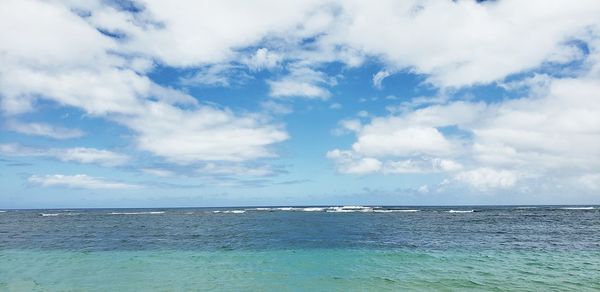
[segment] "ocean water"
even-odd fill
[[[192,291],[205,290],[228,291],[382,291],[415,290],[464,291],[600,291],[600,206],[452,207],[373,207],[347,206],[333,207],[130,209],[17,210],[0,211],[0,291]]]

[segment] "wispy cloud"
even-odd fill
[[[80,147],[70,148],[52,148],[46,149],[26,147],[13,143],[11,144],[0,144],[0,154],[8,156],[42,157],[49,157],[57,159],[64,162],[72,162],[86,164],[97,164],[108,167],[125,165],[131,159],[127,155],[106,150],[91,148]]]
[[[139,185],[107,180],[103,178],[92,177],[84,174],[69,175],[55,174],[53,175],[33,175],[28,178],[28,182],[33,185],[36,185],[44,187],[61,187],[87,189],[130,189],[143,187]]]
[[[41,136],[47,137],[55,139],[66,139],[77,138],[86,134],[78,129],[72,129],[55,126],[49,124],[43,123],[23,123],[15,121],[10,121],[6,124],[6,128],[12,131],[28,135]]]

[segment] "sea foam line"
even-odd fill
[[[371,212],[376,213],[408,212],[417,212],[421,210],[413,209],[381,209],[381,207],[373,207],[353,205],[348,205],[346,206],[315,207],[266,207],[248,208],[244,210],[249,211],[266,211],[270,212],[277,211],[309,212],[318,212],[341,213],[347,213],[362,212],[367,213]],[[223,211],[221,211],[214,213],[219,213]]]
[[[154,215],[163,214],[166,212],[162,211],[150,211],[146,212],[112,212],[108,214],[110,215]]]
[[[44,217],[48,217],[65,216],[76,216],[81,214],[79,213],[40,213],[40,216]]]
[[[473,210],[450,210],[447,212],[452,213],[471,213],[475,211]]]
[[[213,211],[213,213],[217,213],[234,214],[242,214],[246,212],[243,210],[226,210],[220,211],[222,210],[215,210],[217,211]]]
[[[421,210],[413,209],[375,209],[377,210],[373,210],[373,212],[380,213],[385,213],[400,212],[404,212],[409,213],[414,212],[418,212]]]

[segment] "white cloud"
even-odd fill
[[[515,185],[519,178],[516,172],[505,170],[499,170],[488,168],[479,168],[472,170],[461,172],[454,176],[455,180],[469,185],[480,190],[486,190],[500,188],[509,188]]]
[[[275,157],[274,153],[268,149],[269,145],[282,141],[288,138],[287,134],[278,126],[265,123],[261,116],[238,116],[227,110],[220,110],[210,107],[200,107],[194,110],[186,110],[160,103],[152,103],[147,105],[145,114],[131,118],[123,119],[122,122],[138,134],[134,140],[139,149],[145,150],[178,164],[189,164],[200,161],[243,161],[266,157]]]
[[[356,131],[357,139],[346,157],[361,158],[372,157],[382,160],[382,173],[420,173],[445,172],[456,182],[464,183],[480,190],[489,189],[515,188],[519,183],[537,185],[554,185],[562,183],[591,190],[595,185],[595,175],[600,169],[600,132],[600,118],[599,79],[590,72],[578,78],[544,78],[543,82],[533,82],[534,89],[525,97],[487,104],[456,101],[438,105],[432,105],[412,111],[405,111],[385,117],[376,117]],[[456,128],[454,132],[459,131],[459,135],[441,131],[437,128],[450,126]],[[429,161],[439,163],[431,168]],[[341,167],[340,161],[334,161]]]
[[[69,162],[74,162],[87,164],[94,163],[106,166],[116,166],[125,164],[129,161],[129,157],[123,154],[112,152],[113,151],[101,150],[92,148],[76,147],[77,148],[59,149],[50,149],[48,154],[53,155],[62,161]]]
[[[382,170],[383,173],[388,174],[422,173],[447,172],[454,172],[462,169],[463,167],[461,164],[455,161],[448,159],[432,158],[434,159],[426,158],[411,158],[406,160],[394,161],[395,160],[386,161]]]
[[[157,84],[147,76],[155,64],[197,71],[198,82],[222,86],[230,84],[230,69],[245,66],[251,71],[277,68],[280,78],[268,80],[271,96],[328,99],[337,80],[320,70],[337,61],[353,68],[371,56],[386,69],[373,76],[373,85],[377,87],[390,72],[410,72],[421,75],[431,84],[441,89],[499,82],[509,90],[525,86],[531,92],[522,98],[494,103],[451,102],[444,96],[434,102],[424,99],[401,105],[388,116],[372,118],[369,122],[341,125],[356,134],[356,141],[349,150],[335,150],[327,156],[338,163],[340,171],[349,173],[430,171],[463,172],[463,182],[483,180],[492,170],[506,177],[505,181],[480,184],[506,186],[512,181],[507,173],[527,173],[525,177],[586,177],[600,170],[599,135],[600,49],[597,32],[600,28],[600,1],[582,0],[577,2],[536,0],[524,2],[516,0],[478,2],[470,1],[382,1],[375,5],[362,1],[284,1],[192,3],[184,1],[138,1],[139,12],[121,11],[102,2],[90,1],[84,3],[19,0],[0,1],[0,105],[5,116],[11,117],[36,110],[36,102],[42,99],[120,124],[131,129],[136,147],[175,163],[188,164],[210,161],[245,161],[275,155],[271,146],[288,138],[282,127],[265,116],[249,113],[240,114],[214,106],[200,105],[196,99],[182,91]],[[568,63],[575,60],[584,62],[586,72],[569,72],[569,78],[541,77],[511,84],[504,82],[505,77],[537,68],[548,63]],[[125,162],[101,150],[86,148],[71,151],[55,150],[42,154],[67,161],[119,165]],[[41,123],[18,124],[13,130],[23,133],[58,138],[74,137],[82,133]],[[104,35],[99,29],[124,36],[120,40]],[[439,160],[447,162],[424,168],[421,161],[428,163]],[[466,135],[453,135],[447,126]],[[585,42],[588,53],[577,45]]]
[[[529,1],[525,3],[511,0],[482,3],[471,1],[385,1],[374,5],[360,1],[344,2],[337,26],[323,39],[329,43],[342,43],[348,46],[361,48],[365,53],[380,56],[390,68],[408,68],[417,73],[426,74],[429,82],[442,86],[463,86],[500,80],[508,75],[537,67],[545,61],[567,62],[579,56],[574,45],[567,42],[574,37],[578,37],[592,25],[597,26],[600,21],[597,16],[600,12],[600,4],[596,1],[581,1],[574,5],[561,1]],[[366,21],[374,19],[379,21]]]
[[[278,80],[272,80],[268,81],[271,89],[270,95],[274,97],[300,97],[322,99],[328,99],[332,94],[325,88],[323,86],[332,84],[336,84],[334,80],[330,80],[324,73],[313,70],[309,68],[304,67],[302,68],[296,68],[288,75]]]
[[[199,174],[221,175],[248,176],[252,176],[256,177],[267,176],[273,174],[273,171],[267,166],[259,166],[249,167],[237,164],[225,164],[207,163],[195,171]]]
[[[350,151],[344,151],[337,149],[327,152],[327,158],[334,160],[336,164],[338,172],[342,173],[351,174],[365,174],[377,172],[381,169],[382,163],[378,160],[373,158],[365,157],[367,158],[358,157]]]
[[[382,70],[373,75],[372,82],[374,87],[380,89],[382,88],[382,81],[386,78],[390,76],[391,74],[390,72],[386,70]]]
[[[143,171],[145,173],[160,177],[171,177],[176,175],[174,172],[169,170],[157,168],[142,168],[141,171]]]
[[[37,175],[33,175],[28,178],[28,183],[44,187],[61,187],[85,189],[126,189],[139,188],[142,186],[107,180],[102,178],[92,177],[84,174],[68,175],[54,174],[56,175],[47,175],[41,176]]]
[[[93,148],[78,147],[72,148],[55,148],[43,149],[24,147],[18,144],[0,144],[0,154],[10,156],[41,157],[51,157],[64,162],[73,162],[85,164],[97,164],[108,167],[124,165],[131,159],[126,155],[106,150],[102,150]]]
[[[252,70],[271,69],[278,66],[283,57],[276,53],[271,52],[266,48],[261,48],[256,50],[255,54],[249,58],[245,60],[246,65]]]
[[[86,134],[78,129],[71,129],[55,126],[49,124],[43,123],[24,123],[13,121],[6,123],[6,128],[13,131],[24,134],[29,135],[42,136],[51,138],[56,139],[68,139],[80,137]]]
[[[0,2],[0,63],[0,94],[3,111],[8,115],[16,115],[33,110],[36,99],[50,100],[61,106],[77,108],[92,116],[106,119],[130,128],[134,134],[133,139],[139,148],[178,163],[190,163],[207,160],[231,160],[240,161],[275,155],[267,146],[287,139],[287,134],[278,125],[270,124],[265,117],[252,114],[238,115],[228,110],[199,104],[193,97],[181,91],[156,84],[144,74],[151,66],[150,58],[155,58],[169,64],[186,66],[203,63],[222,64],[216,61],[221,53],[228,55],[227,48],[215,45],[219,40],[194,39],[193,35],[203,34],[228,38],[211,30],[186,30],[190,35],[170,35],[173,24],[179,30],[180,20],[167,8],[154,10],[159,3],[146,3],[144,13],[135,15],[93,2],[73,4],[22,0]],[[98,31],[97,27],[126,34],[128,41],[120,41],[107,36]],[[82,18],[73,11],[88,11],[92,16]],[[164,21],[163,26],[150,23],[154,17]],[[80,155],[76,159],[87,161],[80,153],[70,153]],[[197,8],[211,15],[215,11]],[[267,21],[259,27],[267,28],[271,22]],[[240,29],[251,29],[250,25],[241,25]],[[237,38],[233,37],[230,44],[237,43]],[[195,20],[200,16],[190,14]],[[191,6],[185,11],[196,10]],[[19,33],[12,27],[20,27]]]
[[[353,150],[364,155],[377,157],[392,156],[431,155],[446,155],[453,152],[455,146],[441,133],[436,128],[415,126],[409,127],[389,127],[390,125],[384,124],[380,121],[374,121],[374,123],[364,126],[358,136],[357,142],[352,145]]]

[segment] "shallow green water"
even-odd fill
[[[209,290],[234,291],[246,290],[259,291],[358,291],[397,290],[401,289],[454,291],[463,290],[482,290],[593,291],[600,290],[600,252],[555,252],[551,253],[482,251],[477,253],[453,251],[435,252],[333,249],[312,249],[308,250],[232,251],[106,251],[84,252],[25,250],[0,250],[0,290],[17,291],[164,291]]]

